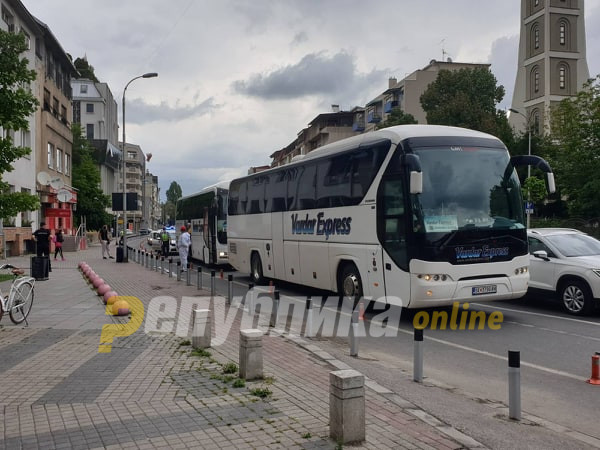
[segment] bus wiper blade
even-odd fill
[[[457,229],[452,231],[451,231],[448,236],[444,239],[439,248],[441,249],[439,250],[444,250],[445,248],[450,242],[457,234],[459,230]]]

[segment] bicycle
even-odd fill
[[[11,270],[13,279],[9,293],[6,297],[0,288],[0,320],[2,319],[4,312],[8,311],[11,321],[15,324],[21,324],[24,320],[28,326],[27,318],[32,308],[34,293],[35,278],[28,276],[23,276],[25,271],[10,264],[4,264],[0,266],[0,270]]]

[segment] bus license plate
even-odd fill
[[[497,285],[484,285],[480,286],[476,286],[472,287],[472,295],[479,295],[486,294],[497,293]]]

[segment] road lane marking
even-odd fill
[[[516,309],[506,308],[496,306],[492,306],[488,304],[470,303],[479,307],[483,307],[496,310],[513,312],[531,315],[550,318],[571,321],[579,323],[588,324],[596,326],[600,326],[600,322],[592,322],[573,318],[569,317],[555,316],[555,315],[539,313],[521,310]]]

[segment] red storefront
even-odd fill
[[[51,192],[46,196],[43,197],[42,209],[45,223],[50,230],[62,229],[66,235],[75,234],[76,230],[74,226],[73,211],[77,202],[77,192],[73,189],[65,186],[57,191],[51,188]]]

